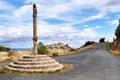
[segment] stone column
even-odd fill
[[[37,8],[35,2],[33,5],[33,55],[37,55]]]

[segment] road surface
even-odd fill
[[[72,64],[74,65],[73,69],[67,72],[61,73],[51,74],[47,74],[35,76],[24,76],[16,74],[0,74],[0,80],[120,80],[120,58],[113,55],[108,52],[106,48],[107,44],[108,43],[102,43],[104,44],[100,44],[90,49],[77,53],[69,55],[57,57],[55,57],[56,60],[60,62],[68,64]],[[0,65],[4,65],[4,63],[0,63]]]

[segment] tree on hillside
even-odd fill
[[[81,47],[84,47],[95,43],[97,42],[92,41],[89,41],[85,42],[85,44]]]
[[[100,43],[105,42],[105,38],[100,38],[99,42],[102,42]]]
[[[47,47],[41,42],[39,42],[37,46],[38,46],[38,54],[47,54],[48,52]]]
[[[9,51],[12,50],[8,47],[7,47],[0,45],[0,51]]]
[[[119,24],[116,30],[115,31],[116,40],[120,40],[120,18],[119,20]]]

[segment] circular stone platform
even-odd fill
[[[28,72],[53,72],[63,69],[64,66],[56,61],[50,57],[49,57],[46,55],[36,55],[38,56],[32,55],[29,55],[25,56],[21,59],[20,59],[17,61],[11,63],[7,66],[5,67],[10,70],[25,72],[23,71]]]

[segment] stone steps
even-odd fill
[[[24,58],[17,60],[20,61],[28,61],[26,62],[31,61],[29,62],[34,61],[47,61],[52,59],[49,57],[45,57],[47,58]]]
[[[31,68],[40,68],[38,69],[42,68],[46,68],[53,67],[60,65],[57,63],[47,64],[35,65],[17,65],[13,63],[9,63],[11,64],[9,66],[17,68],[24,68],[22,69]]]
[[[52,68],[46,69],[28,69],[16,68],[11,67],[7,66],[6,67],[6,68],[14,71],[27,72],[54,72],[58,70],[61,70],[63,67],[63,65],[60,65],[60,66]]]
[[[30,61],[32,62],[24,61],[15,61],[14,64],[25,65],[32,65],[39,64],[37,65],[44,64],[51,64],[57,61],[53,60],[49,60],[47,61]]]
[[[27,55],[23,56],[23,58],[36,58],[36,56],[34,55]],[[37,55],[37,58],[45,58],[49,56],[46,55]]]
[[[52,71],[53,72],[54,71],[61,70],[64,66],[59,63],[53,59],[49,57],[46,55],[38,55],[36,56],[32,55],[29,55],[25,56],[21,59],[20,59],[17,61],[11,63],[5,68],[12,70],[22,71],[26,71],[33,72],[31,71],[36,72],[48,72]]]

